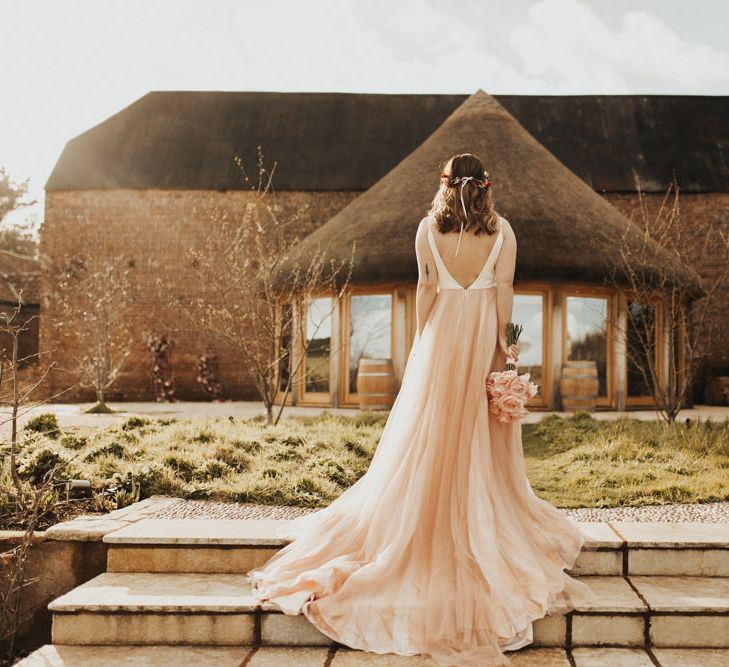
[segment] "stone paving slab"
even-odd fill
[[[388,667],[434,667],[438,664],[431,658],[425,655],[419,655],[409,656],[389,653],[385,654],[378,654],[373,652],[357,650],[341,646],[336,651],[330,667],[357,667],[361,666]],[[508,652],[507,655],[511,661],[511,667],[570,667],[570,663],[564,650],[553,648],[534,648],[528,647],[518,651]]]
[[[234,546],[257,545],[286,545],[290,540],[277,536],[276,530],[289,521],[285,519],[222,520],[218,519],[161,519],[149,518],[132,524],[104,536],[103,541],[110,544],[142,545],[147,544],[172,545],[219,545]]]
[[[696,547],[729,548],[729,524],[717,523],[710,523],[628,522],[610,522],[611,527],[625,539],[628,547],[672,548],[681,547]]]
[[[245,574],[187,574],[129,573],[103,573],[49,603],[48,609],[54,612],[113,612],[117,611],[132,612],[173,612],[177,611],[188,612],[204,611],[214,613],[247,612],[256,610],[257,603],[251,594],[251,584]]]
[[[224,545],[228,546],[263,545],[286,545],[291,539],[278,536],[277,531],[287,523],[289,519],[193,519],[146,518],[104,535],[104,543],[119,545]],[[576,523],[586,537],[585,548],[621,548],[623,541],[606,523]]]
[[[283,667],[287,666],[306,667],[324,667],[328,657],[334,650],[327,647],[309,647],[299,646],[293,647],[286,646],[282,647],[262,647],[252,650],[250,660],[245,667]]]
[[[623,543],[622,539],[607,522],[593,522],[573,521],[586,538],[584,548],[610,548],[617,549],[621,547]]]
[[[653,611],[666,612],[729,612],[729,579],[717,577],[674,577],[652,576],[631,576],[630,580]]]
[[[56,524],[47,529],[44,534],[46,539],[68,541],[99,541],[107,534],[128,526],[141,520],[154,516],[159,512],[171,506],[184,501],[182,499],[163,496],[153,496],[128,506],[102,515],[77,517],[72,520]]]
[[[654,664],[650,657],[644,649],[614,648],[603,648],[583,647],[573,649],[572,654],[576,667],[654,667]]]
[[[688,649],[684,648],[674,649],[657,648],[652,650],[662,667],[725,667],[729,666],[729,649]]]
[[[575,610],[579,612],[642,612],[646,610],[646,606],[635,592],[622,577],[612,576],[587,576],[579,577],[579,581],[584,582],[592,591],[594,595],[590,600]]]
[[[197,667],[208,665],[218,667],[239,667],[252,650],[250,647],[138,646],[80,646],[46,645],[19,662],[17,667]]]
[[[198,667],[210,665],[217,667],[239,667],[242,663],[248,667],[323,667],[333,649],[322,647],[268,647],[126,646],[68,646],[46,645],[18,663],[18,667],[145,667]],[[572,654],[576,667],[652,667],[654,664],[643,649],[599,648],[576,648]],[[426,656],[401,656],[393,654],[380,655],[339,646],[329,664],[333,667],[354,667],[360,665],[375,665],[379,667],[429,667],[436,664]],[[654,654],[662,667],[727,667],[729,663],[729,649],[653,649]],[[513,667],[568,667],[570,663],[563,649],[536,649],[531,647],[508,653]]]

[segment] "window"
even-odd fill
[[[654,304],[641,304],[635,301],[629,301],[627,305],[628,310],[627,319],[626,359],[627,365],[627,396],[648,397],[653,396],[651,374],[649,360],[652,355],[654,371],[658,370],[656,362],[656,351],[657,329],[656,308]]]
[[[311,393],[330,393],[330,387],[332,312],[333,306],[331,297],[323,297],[310,300],[306,309],[306,337],[308,345],[304,362],[304,394]]]
[[[537,396],[531,400],[538,401],[543,398],[543,385],[545,376],[544,361],[544,296],[540,294],[515,294],[512,316],[512,321],[523,326],[523,330],[518,340],[519,354],[519,374],[530,373],[530,380],[537,384],[539,388]]]
[[[392,336],[392,314],[393,302],[391,294],[352,294],[349,300],[349,309],[347,347],[347,393],[356,395],[357,373],[359,362],[362,357],[387,358],[392,358],[391,340]]]
[[[565,352],[565,359],[569,361],[596,361],[599,384],[598,397],[607,397],[608,393],[607,379],[608,365],[608,301],[607,297],[579,296],[567,296],[566,301]]]

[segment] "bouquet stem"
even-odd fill
[[[506,328],[506,339],[507,347],[517,344],[519,336],[520,336],[523,330],[523,326],[509,321]],[[511,361],[507,357],[506,370],[516,370],[517,366]]]

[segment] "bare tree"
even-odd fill
[[[614,248],[617,242],[619,258],[608,280],[627,301],[627,324],[631,334],[622,330],[619,322],[614,322],[614,335],[625,339],[627,360],[641,376],[653,399],[656,411],[668,423],[674,422],[692,386],[699,362],[705,356],[719,332],[708,315],[715,304],[718,291],[725,284],[729,268],[729,244],[726,234],[713,224],[698,230],[691,226],[689,231],[681,222],[679,189],[675,176],[654,215],[650,214],[641,187],[637,183],[639,220],[642,234],[636,244],[635,223],[628,221],[620,238],[610,240]],[[695,267],[703,267],[709,263],[722,268],[710,280],[704,279]],[[656,257],[655,246],[661,247],[666,253],[660,258]]]
[[[219,342],[233,350],[248,371],[266,410],[268,424],[278,423],[295,380],[316,374],[316,367],[308,368],[305,361],[312,341],[335,309],[348,284],[351,274],[352,258],[339,262],[327,259],[326,249],[318,250],[304,261],[290,261],[301,239],[297,232],[303,210],[284,212],[271,185],[276,162],[270,171],[264,165],[263,155],[259,146],[257,179],[253,184],[243,169],[240,159],[236,161],[252,194],[242,216],[234,219],[230,212],[218,207],[213,208],[206,226],[206,236],[198,247],[189,248],[186,260],[193,274],[187,284],[200,287],[200,293],[168,297],[190,328]],[[305,314],[313,299],[324,296],[331,297],[331,307],[315,322]],[[164,281],[159,277],[158,284],[165,291]],[[330,356],[338,351],[330,348]]]
[[[36,199],[29,201],[21,201],[27,192],[28,188],[28,179],[21,184],[12,183],[8,174],[4,167],[0,167],[0,223],[11,212],[19,208],[32,206],[37,203]]]
[[[34,391],[43,383],[54,362],[43,368],[27,365],[26,369],[35,371],[36,375],[26,385],[21,382],[21,366],[31,358],[40,355],[40,353],[19,357],[19,338],[37,316],[34,315],[23,321],[18,319],[22,309],[22,293],[18,303],[11,312],[0,312],[0,331],[8,336],[12,348],[8,351],[5,347],[0,353],[0,406],[4,410],[0,420],[0,426],[10,423],[10,439],[8,457],[11,477],[19,494],[21,489],[21,482],[18,472],[18,417],[51,399],[33,402],[29,400]],[[4,412],[9,408],[9,413]]]
[[[59,335],[70,342],[64,346],[64,369],[77,378],[77,386],[95,391],[97,402],[89,411],[106,412],[111,410],[105,404],[105,393],[118,379],[127,373],[123,369],[131,352],[134,339],[132,324],[128,316],[133,300],[131,273],[132,261],[123,257],[93,258],[79,256],[71,258],[58,273],[53,299],[58,308],[58,315],[53,323]]]

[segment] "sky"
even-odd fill
[[[153,90],[238,90],[469,94],[480,88],[491,94],[650,94],[729,95],[729,2],[722,0],[516,0],[464,0],[448,3],[437,0],[19,0],[0,0],[0,57],[5,64],[0,122],[0,163],[16,184],[28,180],[28,198],[39,202],[9,216],[8,223],[42,222],[44,185],[66,142]]]

